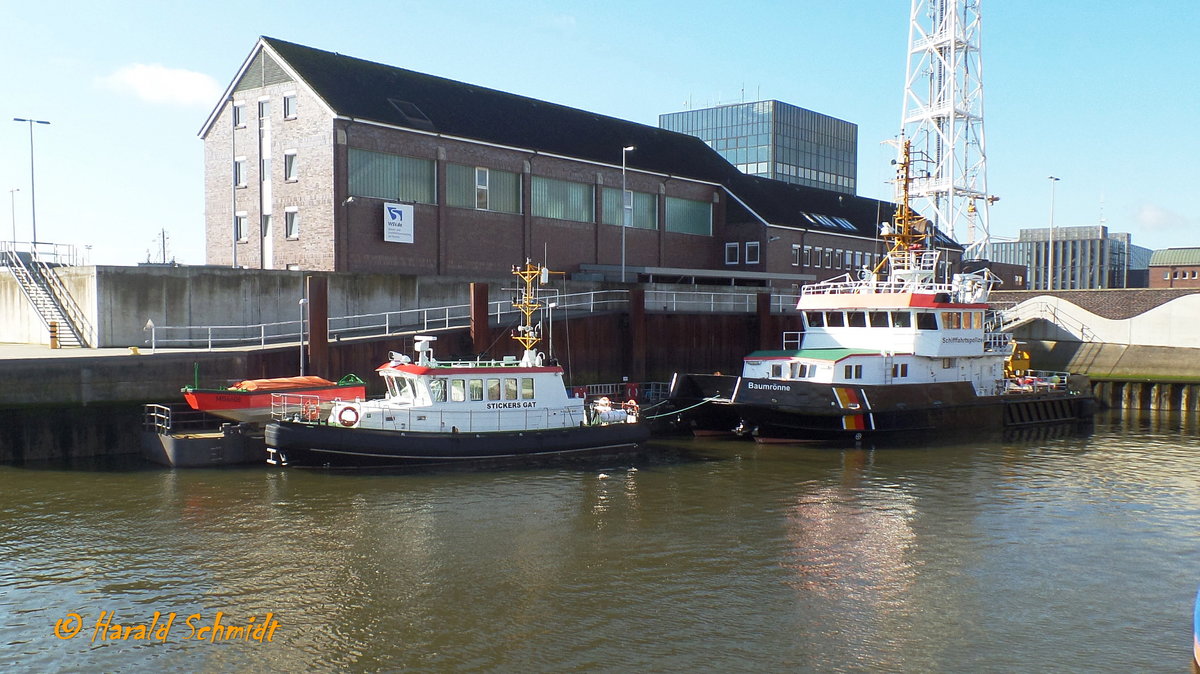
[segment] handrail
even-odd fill
[[[443,329],[468,327],[470,319],[470,304],[457,304],[440,307],[409,309],[328,318],[328,333],[332,339],[390,336]],[[246,325],[178,326],[147,325],[147,343],[154,347],[164,346],[213,348],[256,345],[261,347],[300,340],[302,325],[299,320]],[[649,290],[645,294],[645,308],[672,311],[701,311],[711,313],[751,313],[757,310],[757,293],[733,293]],[[581,311],[587,313],[620,310],[629,304],[629,290],[599,290],[553,295],[551,311]],[[487,312],[489,318],[499,323],[521,315],[506,301],[489,301]],[[794,311],[799,295],[772,295],[772,311]]]
[[[33,261],[41,277],[46,280],[50,292],[58,301],[59,307],[82,345],[86,346],[87,342],[93,337],[92,327],[86,316],[55,270],[50,267],[49,263],[43,260],[40,254],[35,250],[33,254]]]

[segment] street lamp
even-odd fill
[[[13,188],[9,190],[10,194],[10,200],[12,215],[11,213],[12,221],[12,241],[14,254],[16,250],[16,242],[17,238],[16,234],[15,213],[15,192],[20,191],[19,188]]]
[[[298,303],[299,305],[300,326],[299,333],[299,372],[300,376],[305,376],[305,350],[304,346],[305,338],[305,310],[308,303],[307,298],[301,298]]]
[[[1054,252],[1053,248],[1054,242],[1054,220],[1055,184],[1061,179],[1054,176],[1048,176],[1051,188],[1050,212],[1049,227],[1049,240],[1047,260],[1047,289],[1054,290]]]
[[[626,280],[626,229],[630,226],[632,210],[632,194],[627,190],[626,183],[626,170],[627,164],[626,159],[627,153],[636,149],[633,145],[622,147],[622,230],[621,271],[621,281],[623,284]]]
[[[31,242],[35,247],[37,242],[36,227],[36,200],[34,174],[34,157],[33,126],[35,123],[49,125],[49,121],[19,118],[13,118],[13,121],[24,123],[28,123],[29,127],[30,141],[30,166],[31,188],[32,240]]]

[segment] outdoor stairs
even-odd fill
[[[82,317],[66,289],[46,264],[37,260],[35,254],[3,250],[3,263],[11,272],[25,295],[37,312],[44,326],[49,330],[52,322],[57,324],[59,346],[64,347],[87,347],[81,331]],[[76,316],[74,322],[68,314],[68,307],[74,309]]]

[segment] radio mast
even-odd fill
[[[944,233],[965,245],[964,259],[986,259],[990,254],[988,206],[997,199],[987,193],[982,74],[980,0],[912,0],[902,130],[911,143],[914,166],[911,188],[914,205]]]

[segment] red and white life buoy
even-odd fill
[[[342,425],[348,427],[353,426],[359,421],[359,415],[357,410],[352,407],[343,407],[338,414],[338,420]]]

